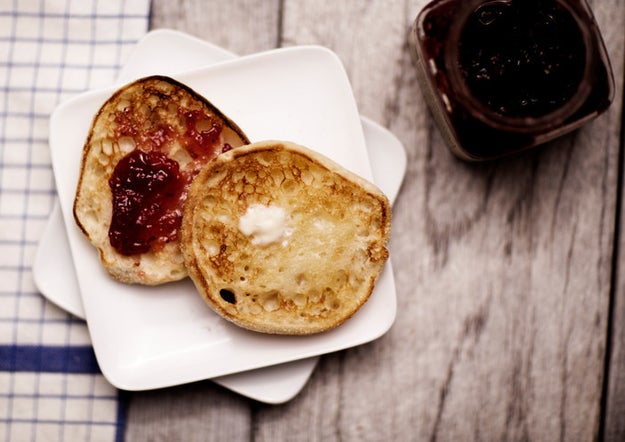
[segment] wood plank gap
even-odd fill
[[[285,0],[279,0],[278,5],[278,11],[277,30],[277,34],[275,47],[278,48],[282,47],[283,43],[284,16]]]
[[[612,263],[609,294],[608,315],[606,329],[606,348],[604,360],[604,367],[599,426],[598,437],[598,441],[604,441],[606,436],[605,432],[609,416],[607,412],[610,386],[611,360],[613,349],[614,320],[618,285],[619,256],[621,232],[621,212],[623,204],[624,167],[625,155],[625,87],[622,91],[621,112],[621,122],[619,141],[619,152],[618,159],[616,199],[614,236],[613,240]],[[623,74],[625,83],[625,70]]]

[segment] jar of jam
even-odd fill
[[[475,161],[493,159],[532,148],[578,128],[607,109],[614,97],[614,80],[606,49],[591,10],[585,0],[433,0],[420,12],[411,31],[411,42],[416,57],[417,71],[424,95],[450,149],[460,158]]]

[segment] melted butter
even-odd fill
[[[287,215],[284,209],[276,206],[267,206],[255,204],[248,207],[247,212],[239,219],[239,229],[244,235],[252,237],[251,242],[255,245],[267,245],[282,240],[284,245],[287,237],[293,232],[287,226]]]

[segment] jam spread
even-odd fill
[[[180,172],[178,163],[159,151],[145,152],[136,148],[120,160],[109,182],[113,197],[113,215],[109,232],[109,238],[112,246],[123,255],[129,255],[145,253],[153,247],[157,249],[168,242],[176,240],[181,220],[182,210],[189,178]]]
[[[222,128],[220,123],[209,118],[202,112],[198,110],[180,110],[179,113],[183,114],[186,122],[186,130],[182,140],[184,146],[194,158],[200,158],[208,156],[213,157],[218,153],[212,151],[218,142]]]
[[[113,214],[109,231],[110,244],[120,253],[128,256],[161,249],[166,243],[177,240],[188,188],[193,178],[199,171],[200,165],[232,147],[226,144],[222,148],[220,144],[221,125],[203,111],[178,108],[178,114],[184,123],[183,128],[178,131],[157,119],[153,122],[146,118],[142,118],[129,106],[116,115],[115,137],[129,136],[135,140],[136,147],[118,162],[109,180],[109,184],[112,192]],[[199,167],[188,167],[182,172],[177,161],[168,157],[164,150],[176,137]]]
[[[460,158],[473,161],[497,158],[539,145],[578,128],[607,109],[614,97],[614,81],[607,53],[595,21],[585,0],[433,0],[423,8],[415,21],[411,35],[418,75],[424,95],[450,149]]]
[[[469,16],[460,37],[458,53],[462,76],[473,95],[496,113],[512,117],[538,117],[556,110],[573,97],[583,77],[586,62],[584,42],[574,18],[560,3],[553,1],[522,0],[510,2],[494,1],[478,6]]]

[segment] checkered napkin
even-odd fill
[[[0,0],[0,441],[44,440],[93,441],[122,440],[124,423],[123,400],[118,392],[103,379],[96,363],[85,323],[69,315],[45,300],[37,291],[33,282],[32,267],[37,244],[55,200],[55,192],[47,135],[50,114],[58,103],[84,90],[107,86],[112,83],[121,64],[138,39],[147,32],[150,0]]]

